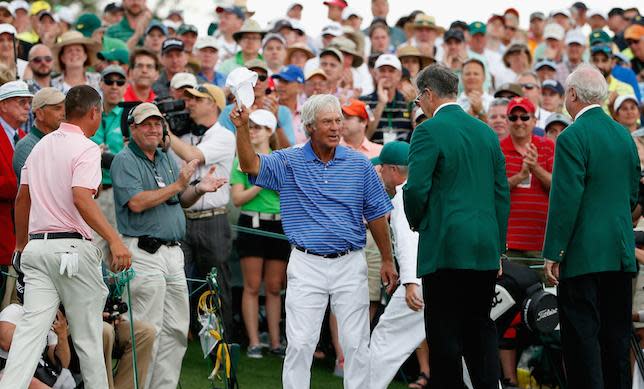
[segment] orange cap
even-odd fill
[[[625,30],[624,34],[624,38],[628,40],[632,40],[639,41],[644,34],[644,26],[643,26],[639,24],[633,24]]]
[[[359,100],[355,99],[350,99],[346,104],[342,106],[342,110],[345,115],[350,116],[357,116],[365,120],[369,118],[365,103]]]

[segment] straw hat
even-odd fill
[[[299,42],[297,42],[290,45],[287,49],[286,62],[289,63],[292,55],[294,51],[299,51],[303,52],[307,56],[307,60],[312,58],[316,56],[314,54],[312,51],[308,46],[307,44]]]
[[[257,21],[251,19],[247,19],[243,24],[240,30],[233,34],[233,38],[237,43],[242,38],[243,34],[248,33],[256,33],[260,34],[262,39],[266,35],[266,31],[263,30]]]
[[[86,51],[87,59],[84,65],[86,67],[91,66],[95,63],[97,52],[99,51],[101,44],[89,38],[86,38],[80,31],[71,30],[62,34],[57,42],[52,49],[52,53],[55,61],[55,67],[57,71],[61,71],[61,65],[59,61],[62,49],[66,46],[77,44],[83,45]]]
[[[396,53],[397,57],[401,60],[406,57],[415,57],[420,60],[421,68],[422,69],[436,61],[433,57],[424,54],[420,52],[420,51],[417,47],[409,45],[400,46]]]

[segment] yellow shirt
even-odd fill
[[[609,77],[608,83],[608,87],[609,97],[612,92],[616,92],[618,96],[629,95],[635,95],[635,92],[632,86],[619,80],[612,76]],[[610,112],[608,108],[608,98],[602,106],[605,112],[610,115]]]

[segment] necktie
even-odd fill
[[[17,130],[14,134],[13,139],[14,145],[16,145],[20,139],[20,137],[18,132]]]

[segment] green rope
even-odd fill
[[[128,307],[130,326],[130,330],[133,356],[134,384],[134,388],[138,389],[138,381],[139,383],[138,375],[137,360],[136,347],[136,343],[134,329],[132,307],[131,301],[130,284],[130,278],[125,276],[127,293],[128,303]],[[132,274],[134,269],[129,269],[126,271],[132,270]]]

